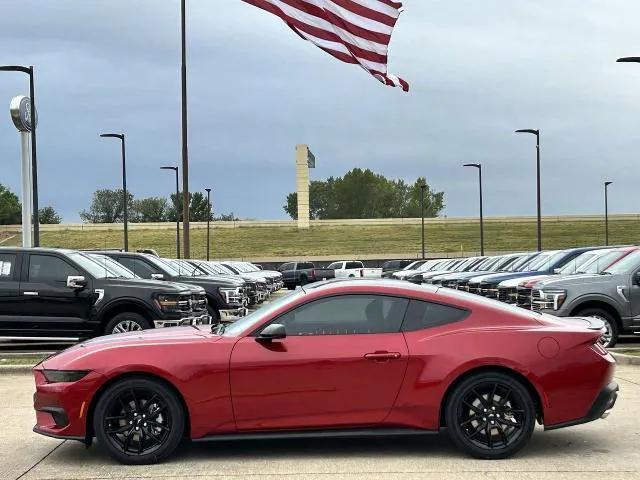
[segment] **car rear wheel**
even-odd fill
[[[143,378],[130,378],[114,384],[106,390],[97,403],[93,420],[94,430],[98,441],[114,459],[126,464],[149,464],[158,462],[172,453],[183,438],[185,417],[182,405],[174,392],[162,383]]]
[[[121,313],[115,316],[109,321],[105,327],[105,334],[113,334],[130,332],[135,331],[139,331],[151,328],[151,324],[140,314],[132,312],[124,312],[126,313]]]
[[[605,331],[601,338],[600,343],[606,348],[611,348],[615,346],[617,342],[619,334],[619,330],[618,325],[614,317],[607,311],[597,308],[587,308],[576,313],[576,316],[583,317],[593,317],[603,321],[605,325]]]
[[[489,459],[500,459],[510,457],[524,447],[529,440],[535,427],[536,411],[534,403],[527,389],[517,379],[505,374],[496,372],[475,375],[464,380],[454,389],[445,408],[445,420],[450,436],[457,447],[476,458]]]

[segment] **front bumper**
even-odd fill
[[[560,424],[545,426],[544,430],[553,430],[587,423],[601,418],[603,419],[607,417],[615,405],[617,399],[619,388],[618,384],[615,382],[611,382],[599,393],[589,411],[585,417]]]
[[[247,315],[249,310],[245,307],[238,308],[219,310],[220,318],[220,322],[229,322],[234,321]]]
[[[154,320],[154,328],[175,327],[175,326],[204,325],[211,324],[212,317],[207,314],[202,314],[204,315],[185,317],[180,319],[172,320]]]

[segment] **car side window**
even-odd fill
[[[392,333],[399,332],[409,300],[395,297],[371,295],[343,295],[314,301],[299,307],[279,317],[275,322],[284,325],[288,335],[300,336],[339,335]]]
[[[29,273],[28,282],[53,283],[62,283],[66,284],[68,276],[76,276],[80,275],[78,270],[62,259],[54,256],[47,255],[31,254],[29,257]]]
[[[444,325],[461,321],[468,317],[470,312],[466,310],[455,307],[434,303],[416,300],[411,300],[402,325],[402,331],[407,332],[420,330]]]
[[[346,268],[349,269],[356,269],[363,268],[363,266],[361,262],[347,262]]]
[[[117,261],[130,270],[134,273],[142,278],[148,279],[152,279],[152,274],[158,273],[155,268],[145,262],[141,260],[136,258],[120,257]]]
[[[0,281],[8,281],[13,279],[17,257],[17,255],[13,254],[0,254]]]

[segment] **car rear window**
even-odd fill
[[[408,332],[431,328],[461,321],[467,318],[470,312],[466,310],[455,307],[434,303],[416,300],[411,300],[406,313],[402,326],[402,331]]]

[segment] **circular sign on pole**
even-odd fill
[[[31,107],[31,101],[29,97],[23,95],[14,97],[11,101],[10,106],[11,117],[14,124],[19,131],[24,132],[29,132],[32,130]],[[36,111],[35,125],[37,126],[37,113]]]

